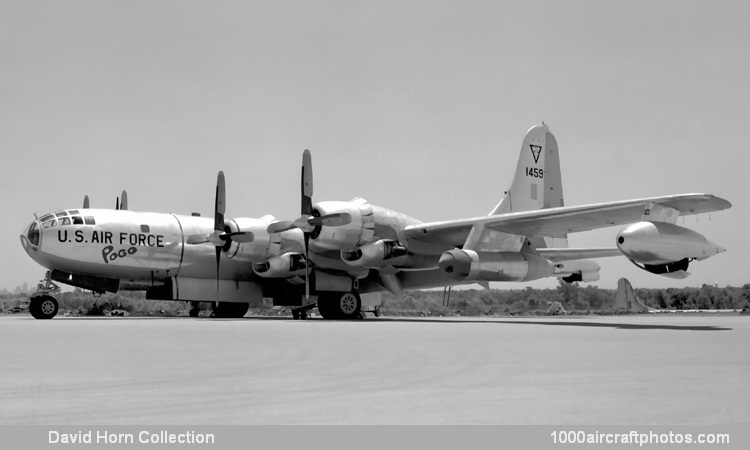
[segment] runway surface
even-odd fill
[[[586,424],[591,425],[750,424],[750,316],[682,316],[678,315],[464,320],[374,319],[354,322],[302,321],[245,318],[234,320],[178,318],[58,318],[44,322],[20,316],[0,316],[0,424],[110,425],[115,424],[207,425],[222,424]]]

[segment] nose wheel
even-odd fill
[[[35,319],[52,319],[57,313],[59,309],[58,303],[54,297],[47,295],[35,297],[30,298],[29,311]]]
[[[51,272],[47,271],[44,278],[37,287],[37,291],[30,297],[29,310],[30,314],[36,319],[51,319],[56,316],[59,310],[59,305],[56,299],[50,293],[59,292],[61,288],[51,281]]]

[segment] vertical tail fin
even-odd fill
[[[561,172],[557,141],[545,123],[528,129],[523,141],[512,184],[510,188],[499,203],[492,211],[490,215],[550,208],[564,206]],[[553,239],[545,236],[540,236],[547,243],[543,245],[540,239],[532,239],[538,248],[547,246],[558,247],[567,247],[567,236],[557,236]]]
[[[555,207],[564,206],[561,175],[557,141],[547,126],[545,124],[535,126],[528,130],[524,138],[517,165],[512,185],[503,198],[490,215],[513,212],[525,211]]]

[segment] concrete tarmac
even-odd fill
[[[44,322],[22,315],[0,317],[0,424],[75,425],[154,424],[167,425],[264,424],[532,424],[627,425],[750,424],[750,316],[700,315],[651,315],[573,318],[477,319],[371,319],[353,322],[305,321],[247,318],[232,320],[196,318],[57,318]]]

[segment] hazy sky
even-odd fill
[[[345,200],[358,196],[427,221],[486,215],[509,186],[525,130],[545,120],[559,141],[566,205],[692,192],[708,192],[727,198],[735,205],[728,211],[687,219],[686,225],[728,249],[727,253],[691,266],[692,276],[679,282],[642,272],[623,258],[602,259],[600,287],[615,288],[618,277],[627,276],[636,287],[698,286],[704,283],[739,285],[750,282],[748,267],[750,216],[746,194],[749,161],[746,132],[750,115],[749,3],[714,1],[374,1],[19,1],[0,2],[0,188],[3,210],[0,288],[38,281],[45,271],[23,252],[18,237],[37,213],[80,206],[85,193],[92,197],[92,207],[113,207],[119,191],[127,188],[131,210],[211,214],[217,170],[227,173],[227,216],[297,217],[299,205],[299,170],[302,149],[311,148],[315,175],[315,200]],[[571,246],[613,246],[617,227],[570,236]],[[536,287],[556,286],[555,279],[529,284]]]

